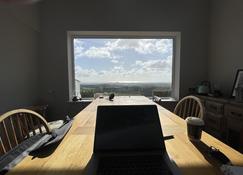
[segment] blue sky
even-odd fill
[[[172,69],[173,39],[102,39],[80,38],[76,38],[74,41],[74,51],[75,73],[75,79],[78,79],[82,83],[96,83],[119,82],[160,82],[171,83],[172,79]]]

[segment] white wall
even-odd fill
[[[30,5],[18,6],[12,6],[0,5],[0,113],[6,112],[8,110],[31,105],[37,103],[38,99],[38,81],[37,79],[38,75],[37,71],[38,51],[38,38],[39,34],[38,13],[38,8]]]
[[[50,104],[53,118],[60,118],[69,111],[66,103],[68,99],[68,91],[66,31],[71,30],[119,30],[130,31],[134,30],[147,31],[182,31],[181,64],[181,83],[180,95],[183,96],[187,93],[188,88],[196,85],[199,81],[209,79],[228,96],[231,90],[235,74],[238,68],[243,68],[243,54],[242,50],[243,40],[243,2],[240,0],[169,0],[125,0],[121,1],[107,0],[51,0],[42,1],[40,10],[41,16],[39,25],[38,6],[11,6],[11,7],[0,5],[0,80],[1,84],[0,89],[0,113],[13,108],[35,104],[40,100],[44,103]],[[39,46],[38,44],[40,35],[41,41]]]
[[[230,96],[235,76],[237,69],[243,69],[243,0],[213,0],[211,6],[210,41],[209,67],[209,78],[213,84],[215,84],[226,96]]]
[[[183,96],[188,92],[188,88],[196,85],[199,81],[207,79],[208,34],[209,14],[209,0],[123,0],[119,1],[109,0],[48,0],[41,3],[41,44],[40,75],[41,98],[42,102],[50,104],[53,118],[59,118],[67,113],[66,104],[68,100],[68,76],[67,53],[67,37],[66,32],[70,30],[78,31],[81,30],[87,31],[91,30],[96,31],[111,30],[126,31],[181,31],[181,47],[181,83],[180,95]]]

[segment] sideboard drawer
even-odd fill
[[[225,108],[225,115],[227,119],[227,127],[230,128],[235,129],[233,130],[241,131],[243,128],[243,109],[239,107],[230,105],[226,105]]]
[[[220,114],[215,114],[210,112],[206,112],[205,117],[205,123],[206,127],[212,128],[212,129],[216,130],[221,131],[223,126],[223,122],[224,116]]]
[[[206,101],[205,106],[207,111],[208,111],[218,114],[223,114],[224,110],[223,111],[224,107],[224,104],[215,102],[213,101]]]

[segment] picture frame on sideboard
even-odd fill
[[[236,94],[236,89],[239,87],[243,87],[243,69],[238,69],[236,74],[232,90],[231,95],[232,98],[235,98]]]

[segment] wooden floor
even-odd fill
[[[114,101],[112,102],[105,99],[97,99],[93,102],[76,116],[73,125],[71,129],[59,146],[55,149],[37,156],[37,157],[30,156],[26,158],[11,171],[7,174],[10,175],[16,174],[31,175],[79,175],[84,174],[85,168],[91,157],[93,148],[94,131],[96,115],[96,110],[98,105],[125,104],[125,105],[134,104],[155,104],[145,97],[140,96],[138,97],[115,97]],[[243,166],[243,155],[206,133],[203,133],[201,143],[197,145],[192,144],[187,138],[185,121],[157,104],[159,112],[162,128],[164,136],[170,135],[174,135],[174,139],[165,141],[166,147],[169,154],[175,161],[184,175],[210,175],[221,174],[218,168],[218,164],[211,159],[207,153],[208,146],[214,146],[222,151],[232,162],[235,165]]]

